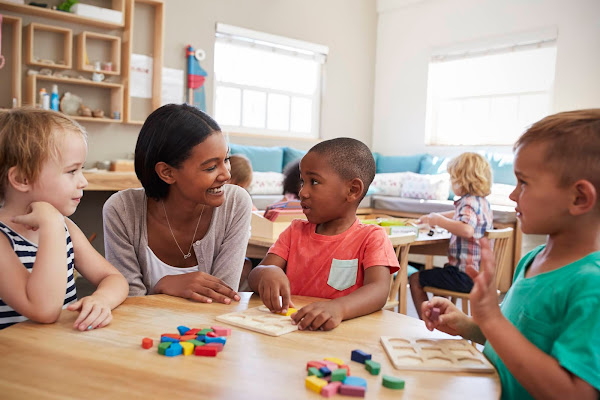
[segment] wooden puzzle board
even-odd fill
[[[396,369],[405,370],[444,371],[479,372],[493,372],[494,368],[481,352],[464,339],[434,339],[389,337],[381,336],[381,342],[390,360]]]
[[[266,306],[262,306],[251,308],[241,312],[235,312],[221,315],[216,317],[217,321],[225,322],[235,326],[247,329],[272,336],[278,336],[298,330],[297,326],[292,323],[291,317],[277,314],[270,312]]]

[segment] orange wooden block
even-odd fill
[[[319,369],[324,366],[326,366],[325,362],[321,361],[310,361],[308,362],[307,363],[306,368],[307,372],[309,368],[312,367]]]
[[[176,339],[180,339],[181,335],[177,334],[167,333],[163,333],[165,334],[161,334],[161,337],[168,337]]]
[[[196,335],[188,335],[186,331],[186,335],[181,336],[179,340],[183,342],[184,341],[186,341],[196,339]]]
[[[147,338],[147,337],[142,339],[142,346],[144,349],[148,349],[153,347],[153,341],[151,338]]]

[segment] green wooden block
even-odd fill
[[[331,374],[331,382],[338,381],[339,381],[343,382],[345,379],[347,375],[347,370],[344,368],[338,368],[340,369],[333,370]]]
[[[366,360],[365,363],[366,370],[372,375],[378,375],[380,372],[381,367],[380,363],[376,362],[372,360]]]
[[[197,339],[191,339],[186,342],[188,342],[194,344],[195,348],[197,346],[204,346],[205,344],[204,342],[196,340]]]
[[[387,388],[394,389],[404,389],[405,383],[405,381],[399,378],[387,375],[383,375],[383,386]]]
[[[213,332],[213,329],[209,328],[204,328],[206,329],[202,329],[199,333],[198,331],[198,335],[205,335],[209,332]]]
[[[158,353],[162,355],[165,355],[165,351],[170,347],[171,343],[172,342],[161,342],[158,346]]]
[[[323,376],[323,374],[315,367],[309,367],[308,372],[308,376],[312,376],[313,375],[319,377],[317,378],[322,378]]]

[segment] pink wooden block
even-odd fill
[[[430,320],[434,322],[437,321],[440,315],[440,309],[436,307],[433,307],[431,310],[430,316]]]
[[[213,330],[217,336],[230,336],[231,334],[231,330],[232,329],[223,327],[217,326],[212,326],[211,329],[213,329]]]
[[[332,361],[322,360],[324,361],[320,361],[326,365],[330,370],[331,371],[335,370],[339,368],[338,364],[331,362]]]
[[[342,384],[339,389],[339,394],[355,397],[365,397],[366,388],[362,386],[344,385]]]
[[[340,381],[336,381],[338,382],[334,382],[330,383],[326,386],[321,389],[321,395],[324,397],[331,397],[337,394],[342,384]]]

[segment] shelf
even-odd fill
[[[138,188],[142,187],[140,182],[137,178],[135,172],[86,172],[85,169],[83,173],[89,185],[83,190],[92,191],[118,191],[133,188]]]
[[[42,80],[60,83],[69,83],[81,85],[86,85],[93,86],[101,88],[109,88],[118,89],[123,87],[123,85],[118,83],[102,82],[97,82],[89,80],[84,79],[68,78],[64,78],[53,76],[36,74],[38,75],[33,75],[38,80]]]
[[[0,72],[0,92],[3,96],[0,100],[0,107],[13,107],[13,99],[16,99],[16,106],[20,107],[22,103],[21,87],[22,79],[21,53],[22,43],[22,18],[4,15],[2,22],[4,28],[5,34],[2,38],[2,49],[7,61],[5,66]],[[11,95],[5,100],[4,96]]]
[[[104,64],[107,60],[112,63],[112,70],[106,70],[102,67],[98,72],[108,75],[120,75],[121,45],[121,37],[115,36],[85,31],[78,35],[77,46],[77,68],[82,71],[93,72],[97,70],[88,62],[92,62],[91,58],[96,56],[101,51],[91,52],[89,46],[92,41],[106,42],[109,47],[110,45],[109,56],[101,55],[97,58],[110,58],[102,60]]]
[[[43,8],[34,6],[17,4],[9,1],[0,0],[0,8],[19,13],[38,16],[51,19],[86,25],[112,29],[119,29],[124,27],[123,23],[118,24],[81,16],[76,15],[71,13],[54,10],[47,8]]]
[[[26,64],[45,68],[72,69],[72,29],[64,28],[37,23],[31,23],[26,27],[25,62]],[[35,60],[35,43],[36,31],[52,32],[60,35],[64,35],[63,44],[63,52],[64,64],[52,63],[46,63]],[[43,35],[48,39],[49,35]]]

